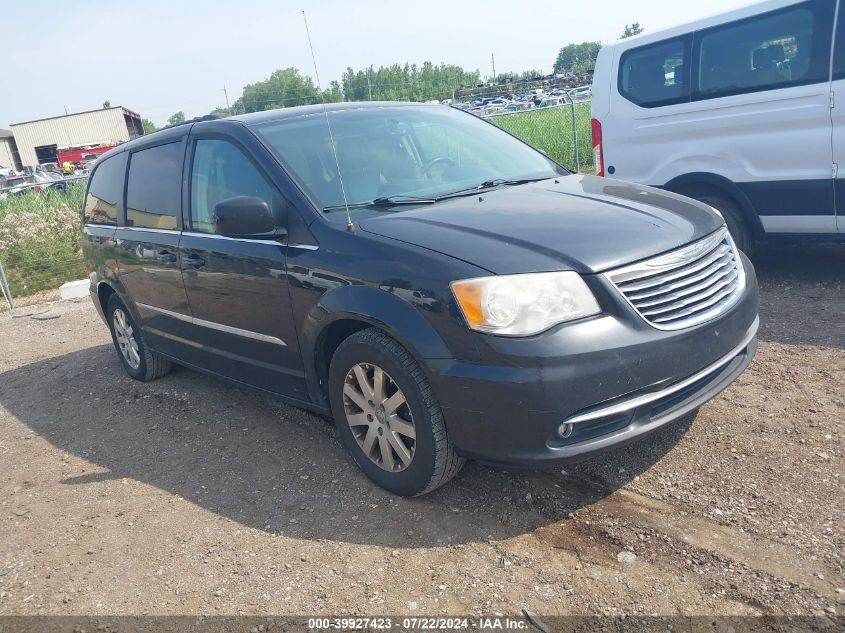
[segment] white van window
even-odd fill
[[[707,30],[696,36],[699,58],[698,86],[693,97],[698,100],[742,93],[827,81],[834,0],[818,0],[795,5],[785,9],[760,15]]]
[[[689,97],[688,66],[689,46],[687,37],[648,45],[627,51],[622,57],[619,81],[619,91],[622,96],[636,104],[645,107],[654,107],[687,101]]]

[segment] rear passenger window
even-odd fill
[[[699,53],[699,81],[694,98],[701,99],[828,81],[830,46],[834,7],[834,0],[818,0],[792,6],[786,9],[760,15],[705,31],[696,36]]]
[[[226,140],[197,140],[193,161],[191,181],[191,227],[194,232],[213,233],[213,210],[215,205],[222,200],[238,196],[253,196],[261,198],[272,208],[272,191],[267,182],[248,158],[235,146]]]
[[[126,170],[127,153],[123,152],[115,156],[102,160],[93,173],[89,186],[84,208],[84,220],[86,224],[116,225],[122,200],[123,188]]]
[[[689,101],[689,63],[689,38],[681,38],[648,45],[630,50],[623,55],[620,66],[619,91],[626,98],[636,104],[645,107],[655,107]]]
[[[127,187],[127,226],[143,228],[176,229],[181,207],[181,191],[183,147],[180,141],[150,148],[133,153],[130,159]]]

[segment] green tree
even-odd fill
[[[103,109],[107,109],[111,108],[111,105],[110,100],[106,100],[103,104]]]
[[[330,83],[329,88],[323,91],[323,97],[327,103],[343,101],[343,95],[341,86],[339,82],[333,79]]]
[[[236,113],[253,112],[302,105],[315,104],[321,101],[320,94],[311,77],[302,75],[296,68],[289,67],[274,71],[266,80],[245,86],[241,97],[235,103],[232,110]],[[327,92],[326,100],[332,91],[331,87]]]
[[[185,115],[183,111],[179,111],[174,114],[168,118],[168,125],[175,125],[179,124],[184,123],[186,119]]]
[[[452,99],[460,88],[473,86],[478,83],[480,76],[478,71],[466,71],[461,66],[442,64],[436,65],[431,62],[423,62],[422,65],[397,63],[386,67],[382,66],[377,69],[372,66],[362,70],[347,68],[342,77],[342,90],[344,98],[348,101],[387,100],[400,100],[415,101]]]
[[[208,115],[218,115],[229,116],[231,113],[228,107],[218,106],[211,111]]]
[[[143,118],[142,123],[144,134],[149,134],[157,130],[157,126],[151,121],[149,119]]]
[[[626,24],[623,34],[620,37],[620,39],[625,39],[641,33],[645,30],[638,22],[634,22],[634,23],[630,25]]]
[[[554,66],[555,73],[574,72],[582,72],[593,68],[599,51],[601,47],[601,42],[585,42],[578,44],[571,43],[561,48],[555,61]]]

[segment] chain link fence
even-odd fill
[[[567,99],[565,103],[556,106],[535,108],[512,112],[506,110],[482,115],[482,117],[546,153],[550,157],[571,170],[578,172],[588,172],[594,169],[591,134],[591,104],[589,100],[576,101]]]
[[[86,274],[80,246],[81,219],[80,215],[87,175],[82,175],[49,182],[30,182],[0,189],[0,291],[0,312],[41,300],[58,298],[58,288],[65,282],[84,278]]]

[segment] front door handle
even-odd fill
[[[206,260],[200,256],[195,253],[193,253],[184,258],[185,263],[195,268],[200,268],[206,264]]]
[[[162,250],[157,253],[156,258],[159,263],[163,265],[175,263],[177,260],[177,256],[173,253],[166,250]]]

